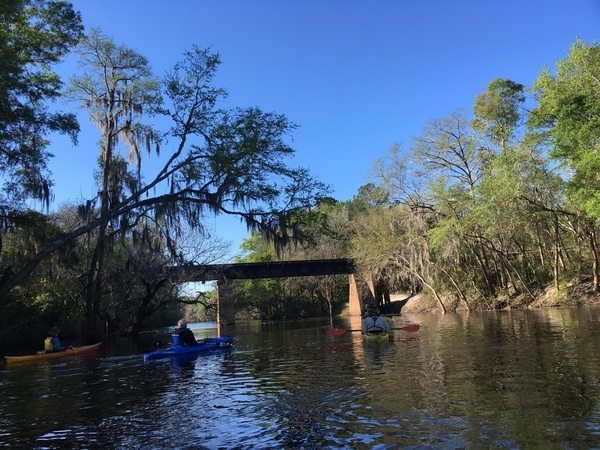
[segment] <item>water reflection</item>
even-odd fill
[[[360,333],[350,332],[340,336],[329,336],[327,321],[268,324],[246,323],[236,326],[233,349],[188,357],[144,362],[142,355],[150,350],[155,336],[117,348],[118,344],[107,345],[98,356],[0,369],[0,448],[221,448],[225,449],[300,448],[590,448],[600,446],[599,357],[596,348],[600,330],[600,310],[591,308],[444,315],[413,315],[395,318],[394,326],[421,323],[419,333],[396,332],[392,342],[374,346],[363,342]],[[360,328],[355,319],[335,325],[351,330]]]

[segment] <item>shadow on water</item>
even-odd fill
[[[600,356],[596,349],[600,334],[600,309],[590,308],[542,310],[439,315],[407,315],[394,318],[396,327],[418,322],[422,328],[416,333],[396,331],[392,340],[381,345],[368,345],[357,332],[334,336],[328,334],[328,321],[277,323],[243,322],[234,327],[234,348],[223,351],[217,350],[196,356],[144,362],[143,354],[153,350],[153,334],[134,342],[110,343],[96,356],[0,369],[0,448],[180,448],[184,449],[353,448],[587,448],[600,447]],[[354,320],[342,320],[334,326],[355,329]],[[173,418],[186,417],[184,423]]]

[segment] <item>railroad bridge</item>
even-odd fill
[[[328,259],[326,260],[310,260],[271,262],[243,263],[175,266],[169,268],[169,277],[176,282],[217,281],[217,321],[219,328],[235,324],[235,310],[233,292],[233,280],[240,279],[295,277],[318,276],[347,274],[349,278],[349,315],[361,315],[363,303],[369,299],[375,299],[379,298],[374,282],[370,280],[363,281],[357,277],[354,262],[350,259]]]

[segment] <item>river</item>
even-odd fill
[[[192,357],[144,362],[143,354],[154,350],[153,340],[166,340],[169,334],[148,336],[136,340],[104,343],[97,355],[62,359],[50,362],[0,366],[0,448],[34,449],[423,449],[497,448],[502,449],[600,449],[600,307],[446,314],[408,314],[394,319],[396,327],[417,323],[421,325],[419,332],[396,331],[392,342],[377,346],[364,342],[357,331],[332,337],[326,320],[280,323],[240,322],[233,331],[234,347],[216,351]],[[192,327],[199,338],[216,331],[198,323]],[[336,321],[336,327],[358,328],[357,318]]]

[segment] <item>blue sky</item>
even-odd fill
[[[443,117],[460,107],[469,111],[476,97],[495,78],[509,78],[529,87],[545,65],[554,68],[557,60],[564,58],[577,37],[591,44],[600,35],[600,0],[420,0],[296,0],[101,0],[74,0],[74,7],[81,12],[86,28],[95,27],[147,57],[158,75],[166,72],[193,44],[219,52],[222,62],[215,82],[230,92],[225,106],[256,107],[283,114],[299,125],[292,144],[297,152],[292,164],[308,167],[320,180],[333,186],[332,196],[339,200],[350,200],[368,180],[369,167],[397,141],[410,146],[411,137],[419,135],[428,120]],[[51,150],[56,156],[50,167],[55,176],[56,207],[64,201],[90,197],[94,191],[92,175],[96,163],[98,134],[82,114],[82,132],[78,148],[59,138]],[[237,221],[216,219],[217,234],[232,243],[234,252],[248,232]],[[61,72],[68,76],[76,66],[67,61]],[[148,159],[143,164],[150,169],[155,162]]]

